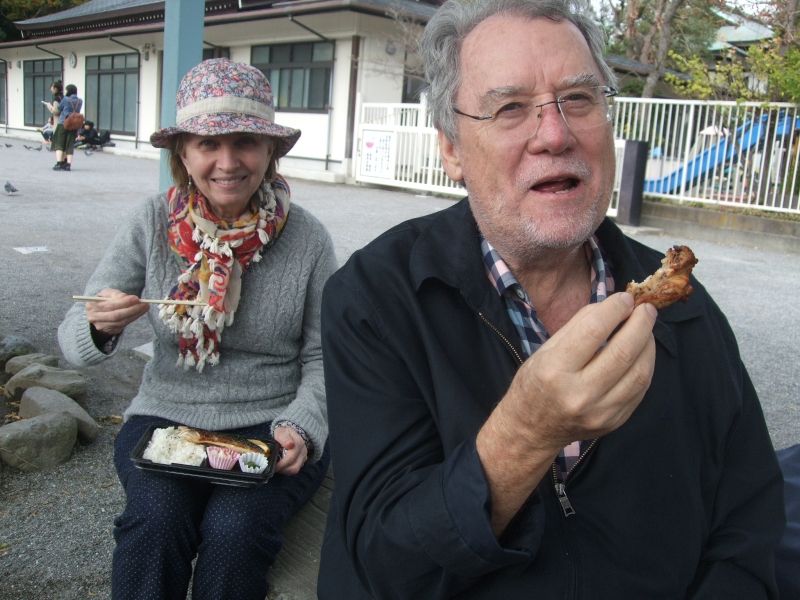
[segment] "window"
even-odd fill
[[[324,111],[329,105],[334,46],[332,42],[310,42],[264,46],[254,46],[252,50],[251,63],[264,72],[270,81],[274,95],[276,108],[281,109],[316,111]]]
[[[407,48],[405,52],[404,61],[404,70],[402,100],[403,103],[419,103],[421,100],[421,95],[425,91],[426,85],[424,74],[424,70],[421,59],[417,53]]]
[[[86,60],[86,76],[85,109],[86,118],[94,122],[96,129],[124,135],[135,135],[136,129],[138,95],[139,61],[139,53],[88,56]]]
[[[217,46],[210,48],[203,48],[202,53],[202,60],[207,60],[215,58],[230,58],[230,49],[227,47],[222,47]]]
[[[402,103],[419,103],[422,92],[424,92],[426,87],[426,82],[417,75],[406,73],[403,82],[403,86]]]
[[[5,102],[6,96],[6,81],[7,63],[3,62],[0,62],[0,123],[6,123],[6,106]]]
[[[42,101],[52,102],[52,94],[50,90],[52,82],[62,78],[62,59],[46,59],[44,60],[26,60],[23,64],[24,108],[24,125],[29,126],[41,127],[52,114],[42,105]]]

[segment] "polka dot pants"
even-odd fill
[[[116,542],[112,566],[112,596],[114,600],[181,599],[186,597],[192,573],[192,561],[196,558],[192,588],[192,600],[264,600],[268,591],[267,572],[283,544],[282,530],[289,518],[310,499],[324,477],[329,461],[327,449],[319,463],[306,465],[298,475],[293,477],[277,475],[264,485],[246,488],[217,485],[182,477],[137,470],[130,458],[131,452],[149,426],[165,427],[176,424],[159,418],[134,416],[124,424],[115,441],[115,465],[126,495],[126,508],[115,521],[114,535]],[[263,437],[269,435],[269,424],[232,431],[251,437]]]

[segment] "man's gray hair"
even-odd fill
[[[607,86],[616,86],[616,77],[603,58],[605,43],[602,31],[574,0],[448,0],[437,11],[428,23],[420,40],[419,51],[423,62],[428,83],[428,104],[432,114],[433,125],[444,133],[449,140],[456,141],[456,119],[453,106],[460,83],[459,61],[463,40],[476,26],[489,17],[500,14],[518,15],[525,18],[545,17],[557,21],[566,21],[575,25],[586,40],[593,58]],[[559,60],[544,55],[541,60]]]

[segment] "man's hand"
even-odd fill
[[[137,296],[123,293],[119,290],[106,288],[95,294],[108,300],[93,302],[87,302],[86,307],[87,318],[97,331],[110,335],[119,335],[124,329],[128,325],[143,315],[148,311],[148,305],[140,302]]]
[[[274,431],[274,438],[280,443],[283,448],[283,454],[276,466],[276,472],[286,475],[296,475],[306,462],[308,454],[306,445],[300,434],[296,432],[293,428],[284,426],[277,426]]]
[[[493,525],[496,534],[501,532],[545,474],[560,449],[574,441],[596,438],[615,430],[627,420],[638,405],[650,384],[655,362],[655,344],[652,333],[657,311],[647,303],[634,309],[632,295],[620,292],[597,304],[585,306],[522,365],[505,396],[497,406],[478,435],[477,448],[492,491]]]
[[[657,311],[649,304],[633,311],[633,300],[629,293],[614,294],[605,302],[584,307],[521,367],[501,404],[511,423],[518,423],[516,434],[522,436],[531,448],[557,450],[574,441],[596,438],[612,431],[624,423],[639,403],[650,384],[655,362],[655,348],[652,331]]]

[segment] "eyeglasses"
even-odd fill
[[[619,92],[614,88],[607,86],[587,86],[573,88],[561,93],[553,100],[539,104],[529,97],[513,97],[488,115],[473,115],[463,112],[456,107],[452,107],[456,114],[478,121],[486,123],[490,134],[511,143],[527,140],[536,136],[543,116],[543,108],[554,103],[570,131],[577,134],[597,128],[610,122],[613,117],[613,97]]]

